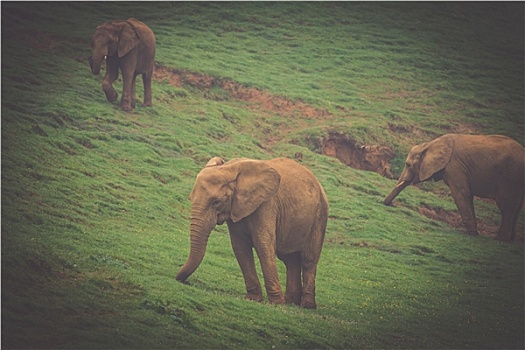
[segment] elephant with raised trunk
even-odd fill
[[[292,303],[307,308],[316,308],[315,293],[315,282],[317,266],[320,256],[324,239],[329,207],[326,195],[321,185],[311,171],[294,161],[284,158],[263,161],[247,159],[235,159],[225,163],[221,158],[216,157],[210,160],[207,165],[197,176],[194,187],[190,195],[192,206],[190,222],[191,246],[189,258],[176,276],[177,280],[184,281],[197,269],[204,257],[209,235],[215,226],[226,222],[229,229],[232,247],[244,277],[247,293],[245,298],[262,302],[263,296],[261,286],[257,275],[253,252],[254,247],[258,256],[262,270],[265,286],[269,301],[276,304]],[[276,255],[286,265],[286,294],[283,295],[277,272]]]
[[[395,197],[405,188],[409,185],[432,179],[436,181],[443,180],[450,190],[467,231],[470,235],[478,235],[477,226],[473,203],[473,196],[494,199],[503,216],[496,239],[506,241],[512,241],[515,236],[518,218],[523,204],[524,194],[524,175],[525,149],[517,142],[507,137],[498,135],[470,135],[448,134],[427,143],[423,143],[413,147],[407,157],[405,167],[396,186],[384,201],[384,205],[390,205]]]
[[[144,89],[144,106],[152,106],[152,96],[151,83],[153,72],[156,43],[153,31],[144,23],[133,18],[126,20],[115,20],[106,22],[96,28],[91,40],[92,54],[89,60],[93,74],[98,75],[103,61],[106,60],[106,73],[102,83],[102,87],[108,101],[112,102],[118,99],[118,94],[111,84],[118,78],[119,68],[122,73],[123,91],[121,102],[121,108],[125,111],[131,111],[135,106],[135,81],[137,75],[142,74]]]

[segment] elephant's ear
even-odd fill
[[[279,188],[281,178],[278,172],[272,167],[261,161],[251,160],[242,160],[229,165],[227,163],[223,165],[221,170],[229,174],[227,177],[233,178],[232,184],[234,188],[234,196],[232,202],[231,218],[233,222],[237,222],[253,213],[259,206],[275,194]]]
[[[446,135],[436,139],[433,141],[429,142],[423,155],[422,154],[422,159],[419,172],[419,181],[425,181],[429,179],[438,172],[444,169],[449,162],[452,154],[454,142],[452,138]]]
[[[140,43],[140,38],[134,26],[130,22],[126,21],[122,26],[119,35],[119,39],[117,47],[117,53],[119,58],[124,56]]]
[[[209,160],[205,167],[209,167],[221,165],[225,163],[223,159],[219,157],[213,157],[213,158]]]

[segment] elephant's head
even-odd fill
[[[390,205],[396,196],[405,188],[409,185],[429,180],[431,178],[437,181],[441,179],[440,173],[447,165],[450,161],[453,149],[453,139],[448,136],[444,136],[429,142],[414,146],[408,154],[404,168],[398,182],[390,194],[384,200],[384,205]]]
[[[227,163],[217,157],[210,160],[207,165],[197,176],[190,198],[192,205],[190,224],[191,245],[189,258],[177,274],[176,279],[184,282],[199,266],[204,256],[209,235],[215,226],[229,220],[237,222],[253,213],[262,203],[266,201],[276,193],[280,184],[280,175],[275,169],[261,161],[243,159],[233,160]]]
[[[90,66],[93,74],[98,75],[100,71],[101,64],[104,59],[109,56],[116,56],[121,57],[125,55],[140,43],[140,38],[138,33],[133,25],[127,21],[114,20],[116,21],[106,22],[96,28],[96,30],[92,37],[91,43],[92,51],[92,55],[89,60]]]

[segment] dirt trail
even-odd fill
[[[263,109],[285,117],[299,114],[303,117],[312,119],[329,117],[332,115],[328,111],[311,106],[299,100],[295,101],[263,91],[257,88],[245,86],[228,79],[214,77],[198,73],[185,71],[158,65],[155,66],[154,79],[161,81],[167,81],[174,86],[181,87],[185,85],[197,88],[201,90],[209,90],[215,87],[221,88],[227,92],[232,99],[252,103],[254,108]]]

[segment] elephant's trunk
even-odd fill
[[[209,236],[215,224],[211,225],[202,220],[199,219],[192,215],[190,227],[191,237],[191,243],[190,254],[186,262],[176,275],[176,280],[183,282],[198,268],[204,257]]]
[[[394,199],[402,190],[408,186],[411,182],[406,180],[400,180],[388,196],[385,198],[384,203],[386,205],[391,205],[391,204]]]
[[[103,61],[106,55],[93,51],[93,54],[89,59],[90,66],[91,70],[94,75],[98,75],[100,73],[100,69]]]

